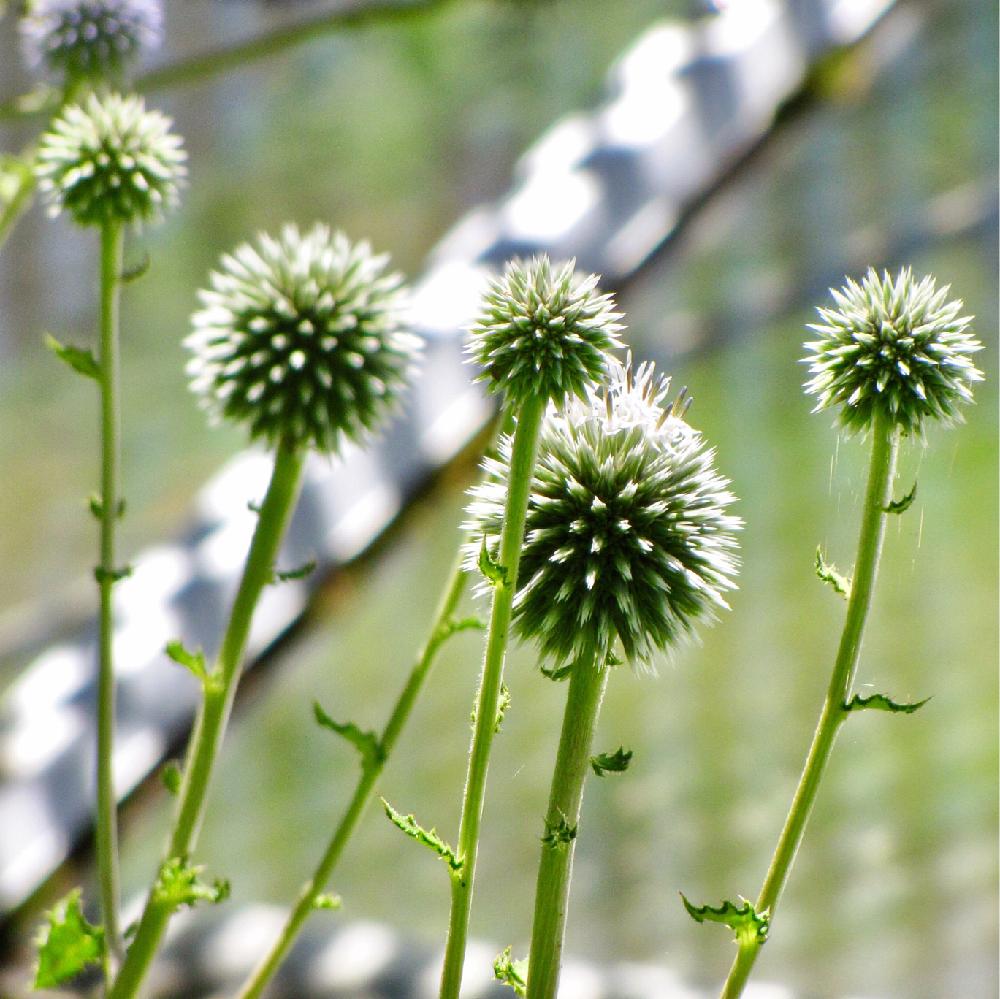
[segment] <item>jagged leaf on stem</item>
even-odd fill
[[[604,753],[592,756],[590,760],[591,766],[597,776],[601,777],[608,773],[621,773],[628,769],[633,755],[633,750],[625,750],[622,745],[613,753]]]
[[[928,697],[916,702],[897,702],[883,694],[876,693],[866,697],[857,694],[842,706],[845,712],[849,712],[869,709],[886,711],[892,713],[912,714],[925,705],[932,698]]]
[[[696,906],[690,902],[684,894],[680,893],[683,904],[689,915],[697,922],[717,922],[728,926],[735,931],[737,942],[762,944],[766,941],[769,928],[769,915],[767,911],[757,913],[753,904],[748,900],[740,896],[742,904],[738,905],[730,900],[726,900],[716,908],[710,905]]]
[[[89,923],[83,915],[81,905],[81,891],[77,887],[56,904],[46,915],[48,922],[41,929],[35,941],[38,955],[33,988],[38,989],[56,987],[74,977],[85,968],[102,960],[105,948],[104,928]]]
[[[910,491],[900,499],[891,501],[885,508],[886,513],[899,515],[908,510],[914,501],[917,493],[917,483],[915,481]]]
[[[821,547],[817,547],[815,563],[816,576],[823,582],[831,586],[835,592],[846,599],[849,597],[852,583],[851,579],[841,574],[832,563],[826,563]]]
[[[80,374],[98,381],[101,379],[101,367],[90,350],[62,343],[49,334],[45,335],[45,344],[48,349],[73,370]]]
[[[204,655],[201,651],[191,652],[178,640],[171,640],[165,647],[164,651],[171,660],[187,669],[200,682],[204,684],[208,679],[208,672]]]
[[[526,996],[528,960],[524,959],[512,959],[512,947],[508,946],[494,961],[493,967],[496,980],[512,988],[517,995],[522,997]]]
[[[462,862],[451,847],[441,839],[434,828],[426,830],[416,822],[415,817],[411,814],[404,816],[393,808],[386,799],[381,798],[387,817],[392,823],[408,836],[432,850],[441,859],[447,864],[453,876],[460,876],[463,866]]]
[[[314,702],[313,706],[315,721],[321,726],[334,732],[353,745],[360,755],[363,768],[368,769],[375,767],[382,763],[385,758],[384,748],[375,733],[371,731],[363,731],[352,722],[340,723],[336,721],[325,712],[318,702]]]
[[[202,902],[217,904],[228,898],[230,893],[230,882],[224,879],[215,879],[210,885],[200,878],[204,867],[192,865],[182,858],[172,858],[163,862],[158,873],[153,892],[156,900],[171,910],[184,906],[192,907]]]

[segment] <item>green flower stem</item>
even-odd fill
[[[96,847],[100,886],[102,918],[109,952],[105,962],[105,975],[110,975],[110,957],[120,958],[122,951],[119,912],[120,898],[117,833],[117,802],[113,777],[113,752],[115,709],[115,681],[113,661],[113,589],[117,574],[115,547],[115,526],[119,516],[120,442],[120,423],[119,306],[124,237],[124,229],[120,223],[107,223],[101,230],[100,299],[100,350],[101,442],[100,565],[97,574],[100,601],[99,618],[99,661],[97,695],[97,775]]]
[[[756,905],[757,913],[768,912],[772,918],[797,851],[839,728],[849,714],[845,709],[856,674],[865,624],[869,613],[885,530],[886,509],[891,501],[900,433],[885,416],[878,416],[874,422],[871,458],[856,560],[845,622],[826,698],[804,769]],[[755,937],[740,942],[738,953],[721,994],[722,999],[736,999],[741,996],[762,944]]]
[[[552,781],[546,819],[547,836],[561,825],[572,838],[567,841],[543,839],[537,882],[526,994],[529,999],[554,999],[557,995],[568,905],[576,831],[578,825],[585,778],[588,770],[595,726],[610,670],[592,656],[586,656],[577,662],[572,669],[559,746]]]
[[[291,948],[303,924],[314,909],[332,874],[372,795],[373,789],[409,717],[416,700],[442,646],[453,633],[454,613],[465,589],[468,576],[462,567],[462,558],[460,552],[448,580],[430,635],[399,696],[380,739],[381,757],[363,768],[350,803],[312,876],[303,886],[279,937],[238,993],[239,999],[255,999],[260,995]]]
[[[216,666],[205,683],[204,698],[192,736],[185,767],[174,826],[164,859],[187,858],[194,847],[203,815],[208,788],[227,721],[231,710],[253,613],[263,589],[273,579],[273,566],[299,491],[306,451],[282,443],[276,449],[274,469],[261,509]],[[133,999],[156,952],[172,910],[151,891],[134,937],[119,973],[109,993],[109,999]]]
[[[532,398],[519,411],[514,437],[500,550],[500,563],[506,570],[506,580],[495,585],[479,691],[460,826],[457,853],[463,867],[452,880],[451,910],[440,992],[441,999],[458,999],[461,983],[472,900],[472,895],[489,757],[496,726],[497,711],[523,539],[524,526],[541,425],[546,407],[545,398]]]

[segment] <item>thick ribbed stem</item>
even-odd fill
[[[864,629],[869,612],[883,543],[888,506],[891,501],[900,433],[886,418],[880,417],[873,428],[872,450],[857,553],[844,627],[827,694],[804,769],[756,906],[758,913],[768,912],[772,918],[798,849],[840,726],[850,713],[846,709],[858,665]],[[721,999],[738,999],[742,994],[762,944],[754,933],[740,942],[738,953],[721,994]]]
[[[543,840],[537,879],[533,924],[528,966],[527,999],[555,999],[557,994],[565,932],[573,859],[585,778],[588,770],[595,727],[609,672],[608,668],[588,655],[576,663],[572,670],[557,757],[553,773],[546,819],[546,836]],[[555,834],[555,830],[562,830],[566,839]]]
[[[440,999],[459,999],[471,908],[475,869],[489,758],[496,727],[497,711],[503,676],[503,667],[517,580],[530,487],[534,470],[540,428],[546,405],[544,400],[538,399],[525,404],[519,415],[513,442],[499,563],[506,569],[506,580],[495,584],[483,669],[480,684],[459,835],[457,855],[463,866],[452,880],[451,912],[440,991]]]
[[[101,899],[101,913],[107,944],[106,977],[111,973],[111,957],[120,958],[122,950],[119,912],[120,898],[117,835],[117,803],[113,775],[113,753],[115,710],[115,681],[113,659],[113,586],[119,575],[115,560],[115,528],[120,512],[119,484],[120,435],[119,305],[124,234],[121,223],[109,222],[103,226],[101,234],[99,383],[101,400],[101,451],[102,455],[100,513],[100,563],[96,573],[99,589],[99,661],[97,693],[96,847]]]
[[[204,811],[208,788],[234,697],[253,612],[263,589],[273,578],[273,566],[298,494],[304,460],[304,452],[281,443],[277,448],[271,480],[261,508],[241,581],[234,602],[216,666],[205,683],[204,698],[193,732],[185,765],[174,826],[164,860],[188,857],[194,847]],[[109,999],[133,999],[158,948],[172,911],[151,889],[137,930],[120,971],[109,994]]]

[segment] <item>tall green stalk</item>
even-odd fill
[[[120,575],[116,566],[115,527],[121,511],[119,492],[120,468],[120,423],[119,305],[125,228],[120,222],[106,222],[101,230],[99,386],[101,401],[101,495],[97,511],[100,516],[100,562],[96,573],[99,589],[99,662],[97,692],[96,844],[102,915],[108,954],[105,961],[105,976],[111,975],[110,957],[121,957],[122,948],[119,915],[120,897],[117,834],[117,803],[113,775],[113,752],[115,709],[115,681],[113,659],[113,587]]]
[[[238,993],[239,999],[255,999],[260,996],[289,951],[308,917],[315,908],[346,846],[371,798],[375,785],[410,715],[417,698],[443,644],[455,631],[454,613],[466,587],[467,574],[463,569],[463,560],[460,552],[447,582],[429,637],[400,694],[379,740],[380,754],[365,762],[352,798],[312,876],[305,882],[278,938]]]
[[[300,488],[305,451],[282,442],[277,446],[273,472],[259,517],[216,665],[205,681],[203,700],[192,736],[185,765],[175,822],[163,860],[186,859],[194,848],[204,811],[206,796],[234,698],[253,613],[264,587],[272,580],[274,562]],[[109,994],[109,999],[131,999],[136,993],[156,952],[173,910],[171,905],[158,896],[155,887],[151,890],[134,937]]]
[[[539,433],[547,402],[542,396],[522,403],[514,436],[500,549],[500,564],[506,574],[495,584],[482,673],[480,683],[459,834],[457,855],[462,867],[452,881],[450,920],[440,990],[440,999],[458,999],[466,949],[478,846],[489,758],[495,732],[504,661],[508,639],[531,482],[537,451]]]
[[[558,989],[574,852],[585,778],[588,770],[594,731],[610,669],[590,655],[573,666],[546,816],[546,835],[543,840],[537,882],[527,981],[527,999],[555,999]]]
[[[847,706],[857,669],[865,624],[869,613],[883,542],[888,508],[891,501],[900,434],[898,427],[884,414],[875,418],[872,430],[872,449],[857,554],[844,626],[826,697],[805,766],[756,905],[756,911],[772,919],[799,846],[839,729],[850,713]],[[722,999],[738,999],[742,994],[763,942],[756,932],[740,936],[738,953],[721,994]]]

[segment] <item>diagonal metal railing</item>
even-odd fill
[[[315,558],[318,572],[268,591],[255,618],[249,653],[256,660],[300,617],[320,579],[367,548],[427,478],[452,459],[489,418],[492,406],[471,383],[461,352],[464,331],[487,276],[512,256],[546,253],[555,258],[573,257],[614,287],[626,281],[672,233],[684,214],[767,133],[780,107],[801,88],[811,64],[829,50],[858,41],[892,5],[892,0],[742,0],[693,25],[657,24],[647,31],[616,61],[600,106],[560,121],[521,158],[510,193],[467,214],[431,253],[414,297],[414,324],[427,341],[425,368],[411,395],[408,412],[373,450],[352,450],[333,466],[326,460],[312,460],[281,561],[290,566]],[[179,635],[213,653],[255,520],[245,504],[262,493],[269,468],[265,455],[250,451],[231,462],[199,492],[191,526],[172,542],[146,549],[134,561],[134,573],[116,592],[119,731],[114,763],[121,798],[146,777],[190,724],[198,697],[195,685],[162,654],[165,643]],[[0,913],[11,913],[55,871],[90,825],[92,810],[94,628],[87,626],[71,639],[43,651],[10,690],[0,710]]]

